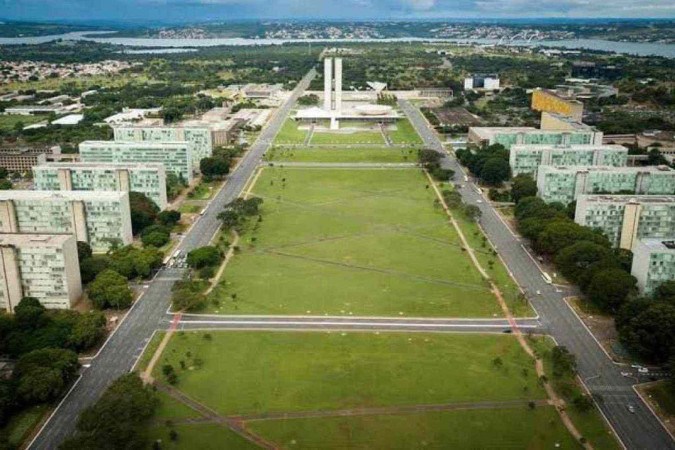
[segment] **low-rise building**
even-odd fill
[[[62,234],[4,234],[0,235],[0,308],[11,313],[23,297],[34,297],[48,309],[69,309],[82,296],[82,288],[76,241],[74,235]]]
[[[650,167],[608,167],[540,166],[537,178],[538,195],[547,202],[559,202],[567,204],[577,199],[580,194],[618,194],[651,195],[675,195],[675,171],[666,166]]]
[[[509,150],[513,145],[530,144],[563,146],[580,145],[602,145],[603,133],[590,127],[573,131],[542,130],[531,127],[470,127],[468,134],[468,139],[469,143],[480,146],[487,145],[500,144]]]
[[[545,89],[537,89],[533,91],[531,103],[531,108],[536,111],[552,113],[562,115],[573,119],[578,122],[581,122],[583,114],[584,106],[580,101],[564,98],[555,92]]]
[[[474,74],[464,79],[464,90],[495,90],[500,88],[500,80],[498,74]]]
[[[173,173],[188,183],[192,182],[193,176],[192,147],[190,143],[168,141],[164,142],[132,141],[127,142],[107,141],[84,141],[79,145],[80,161],[87,163],[160,163],[164,165],[166,171]]]
[[[34,152],[30,149],[14,148],[0,148],[0,166],[10,172],[28,173],[34,165],[46,163],[46,150],[43,152]]]
[[[641,293],[645,295],[651,295],[658,286],[665,282],[675,280],[675,236],[668,239],[646,239],[637,242],[633,249],[633,254],[632,275],[638,280],[637,284]]]
[[[513,176],[524,174],[530,174],[536,179],[539,166],[610,166],[621,167],[627,165],[628,155],[628,148],[618,145],[572,145],[568,147],[562,147],[551,145],[513,145],[510,150],[509,160]]]
[[[61,190],[90,191],[113,191],[138,192],[143,194],[155,202],[162,211],[168,205],[166,187],[166,172],[163,164],[156,163],[47,163],[33,166],[34,184],[36,190],[48,190],[57,191]]]
[[[646,195],[642,196],[622,195],[578,195],[575,216],[575,222],[581,225],[601,230],[615,247],[631,250],[638,240],[649,238],[665,238],[675,236],[675,196],[660,196]]]
[[[125,245],[131,244],[133,239],[131,225],[129,194],[125,192],[61,191],[32,191],[8,190],[0,192],[0,233],[42,233],[73,234],[78,241],[88,242],[94,251],[106,251],[114,243]]]

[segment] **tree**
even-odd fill
[[[625,303],[616,316],[616,323],[622,344],[630,351],[650,362],[659,364],[666,363],[671,356],[675,345],[675,302],[647,299],[637,299]]]
[[[573,375],[576,371],[576,359],[574,355],[570,353],[568,349],[563,346],[555,346],[552,350],[552,355],[553,375],[557,377],[562,377],[566,375]]]
[[[13,185],[11,181],[7,179],[0,179],[0,190],[11,190],[13,187]]]
[[[213,157],[203,158],[200,162],[200,170],[205,177],[209,178],[219,178],[224,176],[229,173],[230,166],[230,162],[227,158],[211,156]]]
[[[159,213],[157,217],[157,221],[161,224],[168,227],[172,227],[176,225],[180,221],[181,217],[181,212],[174,210],[166,210]]]
[[[43,326],[47,319],[45,314],[46,309],[37,298],[31,297],[24,297],[14,309],[15,319],[19,328],[30,330]]]
[[[490,185],[497,186],[501,185],[505,181],[509,179],[510,173],[509,161],[499,157],[492,157],[485,162],[482,168],[480,178],[486,183]]]
[[[593,242],[585,241],[579,241],[566,247],[559,251],[555,258],[555,262],[560,272],[573,282],[582,284],[582,280],[588,281],[592,275],[590,272],[602,263],[608,262],[606,265],[614,262],[611,250]]]
[[[222,255],[219,249],[213,246],[204,246],[190,251],[187,256],[187,264],[192,268],[198,269],[209,266],[214,266],[220,263]]]
[[[671,302],[675,303],[675,280],[671,281],[667,281],[659,285],[656,289],[654,293],[654,298],[657,300],[671,301]]]
[[[147,278],[151,275],[153,271],[161,266],[163,258],[163,253],[154,247],[150,247],[141,249],[130,245],[121,248],[109,254],[110,264],[110,268],[114,270],[128,279],[139,278]]]
[[[151,225],[151,226],[144,228],[141,234],[141,239],[144,246],[161,247],[170,241],[170,230],[166,226],[162,225]]]
[[[87,313],[79,314],[77,319],[68,338],[68,346],[78,351],[82,351],[92,347],[102,340],[105,335],[106,329],[105,330],[106,320],[104,313],[93,311]]]
[[[145,228],[153,224],[155,221],[159,212],[158,206],[144,194],[133,191],[129,193],[131,219],[132,225],[132,230],[135,236]]]
[[[89,297],[98,309],[102,309],[110,307],[118,309],[123,309],[129,307],[132,301],[132,293],[127,284],[127,279],[112,269],[107,269],[97,275],[96,279],[90,283],[88,291]]]
[[[136,373],[129,373],[119,378],[112,383],[97,402],[83,411],[77,422],[75,435],[64,442],[59,448],[63,450],[128,449],[139,449],[148,448],[147,439],[145,431],[158,405],[158,400],[151,387],[146,387]]]
[[[205,286],[204,282],[194,281],[180,281],[174,284],[172,296],[172,303],[174,310],[183,311],[187,311],[201,307],[204,303],[205,297],[203,293]]]
[[[530,175],[526,174],[520,174],[512,179],[511,197],[516,204],[522,199],[528,197],[534,197],[537,193],[537,185],[535,180]]]
[[[87,242],[81,241],[77,241],[77,245],[78,259],[80,263],[92,257],[92,250],[90,246]]]
[[[476,220],[481,217],[481,211],[477,206],[473,205],[465,205],[463,209],[463,213],[465,216],[471,220]]]
[[[609,248],[611,246],[606,237],[590,229],[573,222],[568,219],[556,220],[549,223],[539,235],[536,241],[536,249],[543,253],[554,255],[560,250],[577,242],[582,240],[592,242]]]
[[[18,380],[17,393],[23,401],[30,404],[51,401],[61,397],[70,382],[74,380],[79,368],[78,356],[75,352],[63,349],[43,349],[33,351],[21,356],[17,362],[13,376]]]
[[[82,283],[86,284],[94,280],[97,275],[101,272],[109,267],[110,263],[110,257],[103,255],[95,255],[91,257],[84,260],[80,260],[80,269],[81,279]]]
[[[637,283],[637,279],[622,269],[618,268],[608,268],[596,271],[587,287],[587,294],[592,302],[604,311],[615,312],[624,304],[627,298],[635,289]]]

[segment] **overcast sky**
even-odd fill
[[[249,18],[313,18],[336,19],[411,18],[479,18],[569,17],[574,18],[616,17],[637,18],[655,17],[670,18],[675,17],[675,0],[413,0],[0,0],[0,17],[27,20],[71,19],[173,21],[223,20]]]

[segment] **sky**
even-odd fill
[[[544,18],[553,17],[576,18],[675,18],[675,0],[434,0],[0,0],[0,17],[8,19],[31,20],[85,20],[198,22],[208,20],[267,19],[303,19],[310,18],[333,19],[401,19],[478,18]]]

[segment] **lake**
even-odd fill
[[[288,43],[311,43],[368,42],[430,42],[473,43],[491,45],[501,43],[496,39],[438,39],[416,38],[362,39],[338,40],[312,39],[255,39],[233,38],[194,39],[125,38],[121,37],[97,37],[96,34],[110,34],[109,30],[100,32],[74,32],[65,34],[49,36],[9,38],[0,38],[0,45],[25,44],[40,44],[58,39],[71,40],[86,40],[98,42],[136,47],[157,47],[170,48],[224,46],[277,45]],[[541,46],[570,49],[584,49],[605,51],[643,56],[661,56],[671,58],[675,58],[675,44],[645,43],[619,42],[596,39],[579,39],[573,40],[534,41],[530,42],[516,40],[507,44],[517,46]]]

